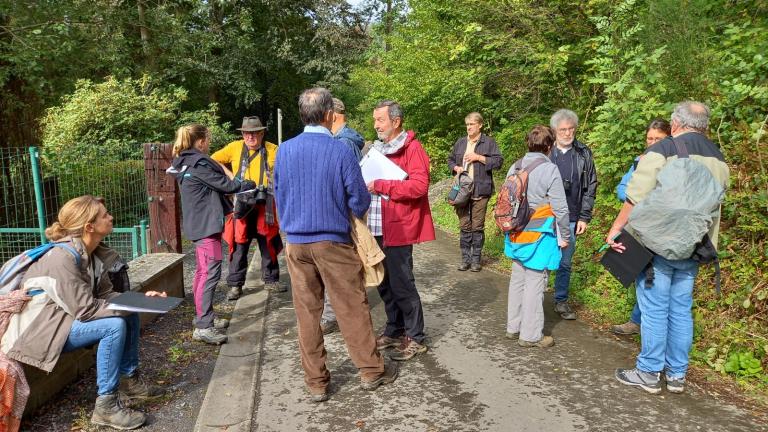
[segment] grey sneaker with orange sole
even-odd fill
[[[376,340],[377,350],[382,351],[388,348],[394,348],[399,347],[403,342],[404,336],[392,337],[382,334]]]
[[[408,337],[406,337],[400,347],[396,348],[396,352],[390,356],[391,359],[397,361],[405,361],[409,360],[418,354],[422,354],[427,352],[428,350],[427,346],[416,341]]]

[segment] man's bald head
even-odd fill
[[[706,104],[694,101],[685,101],[676,105],[671,118],[677,129],[691,129],[701,133],[706,133],[708,129],[710,111]]]

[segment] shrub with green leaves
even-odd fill
[[[121,80],[111,77],[100,83],[84,80],[78,81],[75,91],[62,99],[61,104],[48,109],[42,121],[43,153],[46,172],[54,174],[66,166],[143,158],[143,142],[172,142],[177,127],[185,123],[198,122],[211,127],[213,136],[213,146],[220,145],[231,136],[226,132],[230,125],[218,125],[217,105],[210,105],[207,110],[184,112],[181,105],[188,99],[187,91],[180,87],[155,82],[152,78],[145,76],[140,79],[129,79]]]

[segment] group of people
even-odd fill
[[[413,132],[403,130],[403,109],[394,101],[383,101],[373,110],[374,125],[379,139],[371,145],[408,173],[406,180],[379,180],[364,182],[359,164],[365,142],[360,134],[347,126],[345,105],[325,88],[312,88],[301,94],[298,106],[305,131],[278,146],[264,141],[264,127],[258,117],[246,117],[240,130],[243,137],[209,156],[210,132],[202,125],[187,125],[178,130],[170,172],[180,184],[184,235],[194,243],[197,263],[193,288],[195,311],[193,339],[213,344],[225,343],[228,321],[214,317],[212,297],[221,276],[222,240],[229,245],[228,299],[240,297],[247,267],[247,252],[252,239],[256,239],[260,250],[262,276],[267,290],[286,291],[279,283],[277,255],[284,248],[278,232],[285,232],[285,251],[297,321],[299,343],[306,384],[313,402],[327,400],[330,375],[325,365],[323,335],[340,330],[354,364],[360,369],[361,387],[370,391],[394,381],[399,373],[395,363],[385,362],[381,352],[392,348],[391,360],[406,361],[426,351],[423,310],[413,274],[413,245],[436,238],[428,200],[429,178],[429,158]],[[387,326],[379,337],[374,334],[363,277],[365,269],[357,250],[363,247],[383,255],[384,274],[378,288],[387,313]]]
[[[285,252],[296,315],[301,362],[311,401],[322,402],[329,398],[330,373],[327,369],[323,335],[339,330],[360,376],[360,387],[369,391],[397,380],[397,361],[407,361],[427,351],[423,309],[413,273],[413,245],[436,239],[428,199],[430,159],[413,131],[403,129],[404,110],[394,101],[381,101],[372,112],[377,139],[371,146],[407,173],[406,179],[364,181],[359,163],[364,145],[361,135],[346,125],[345,105],[323,87],[305,90],[297,101],[304,132],[278,146],[263,140],[265,128],[258,117],[245,117],[240,130],[243,137],[209,156],[210,130],[196,123],[179,128],[173,150],[175,158],[169,171],[180,184],[184,235],[195,244],[196,268],[193,284],[195,310],[193,339],[212,344],[226,343],[227,320],[215,318],[212,297],[221,275],[222,239],[229,245],[228,299],[237,299],[242,293],[250,244],[254,238],[259,246],[262,278],[268,290],[286,291],[279,281],[277,256],[284,248],[279,231],[285,232]],[[68,201],[59,212],[56,222],[46,230],[47,239],[67,246],[54,248],[28,267],[19,290],[5,300],[4,311],[12,311],[2,341],[0,356],[51,371],[61,353],[97,343],[97,399],[91,422],[121,429],[140,428],[147,416],[127,406],[125,401],[155,397],[161,391],[140,379],[138,355],[139,316],[107,308],[107,302],[117,294],[105,273],[118,255],[101,241],[112,232],[112,217],[99,197],[83,196]],[[568,300],[571,264],[577,236],[585,232],[591,219],[597,183],[594,159],[588,147],[575,138],[579,119],[571,110],[558,110],[548,126],[534,126],[525,138],[528,151],[506,174],[529,168],[527,198],[533,212],[526,228],[505,237],[505,252],[513,261],[509,290],[506,335],[525,347],[552,347],[553,336],[543,334],[543,296],[550,270],[555,270],[555,310],[565,319],[576,319]],[[640,333],[642,344],[635,368],[615,371],[619,382],[660,393],[663,373],[668,392],[683,392],[694,328],[691,313],[693,284],[700,264],[692,259],[670,260],[656,254],[651,263],[655,278],[636,277],[637,303],[629,322],[613,327],[618,334]],[[703,164],[725,189],[730,175],[721,151],[706,135],[710,111],[704,104],[689,101],[676,105],[670,123],[656,118],[646,129],[646,151],[636,159],[616,190],[623,205],[605,240],[619,254],[626,248],[615,240],[636,205],[655,188],[660,170],[677,156],[681,144],[691,158]],[[467,135],[456,142],[447,163],[453,173],[467,172],[475,183],[470,203],[456,209],[461,224],[459,271],[480,271],[487,207],[494,190],[493,173],[504,163],[496,141],[482,133],[483,117],[474,111],[465,117]],[[377,288],[386,310],[387,324],[378,337],[374,332],[365,285],[366,265],[360,254],[383,254],[384,276]],[[719,213],[709,231],[709,238],[717,245]],[[392,348],[387,361],[381,353]]]
[[[506,336],[524,347],[551,347],[555,338],[544,334],[543,294],[548,284],[549,271],[556,271],[554,281],[554,309],[563,319],[571,320],[577,317],[567,301],[570,282],[571,264],[577,237],[585,232],[592,216],[597,186],[595,163],[590,149],[575,138],[579,117],[570,110],[562,109],[552,114],[549,127],[537,124],[526,136],[527,153],[509,168],[507,177],[524,169],[527,173],[527,201],[533,213],[523,230],[505,235],[505,254],[513,260],[509,286]],[[612,327],[613,333],[625,335],[640,333],[642,345],[635,369],[616,369],[616,377],[621,383],[639,387],[655,395],[662,391],[662,373],[668,392],[683,393],[693,335],[692,293],[699,262],[691,258],[675,260],[655,254],[650,264],[635,280],[637,301],[629,321]],[[728,167],[719,149],[707,136],[710,109],[701,102],[685,101],[676,106],[669,122],[655,118],[646,129],[646,151],[636,158],[616,189],[618,199],[624,203],[606,238],[606,244],[622,254],[626,247],[615,239],[627,223],[634,206],[646,198],[657,186],[659,174],[668,163],[680,157],[688,157],[703,165],[721,190],[727,189],[729,174]],[[482,117],[477,113],[470,113],[465,119],[467,135],[456,142],[447,163],[454,173],[468,172],[474,183],[472,198],[467,204],[456,208],[460,223],[461,261],[457,270],[479,271],[487,202],[494,192],[492,172],[503,164],[496,142],[480,132]],[[718,209],[709,226],[709,239],[716,248],[719,219]],[[662,225],[678,215],[661,213],[655,215]],[[685,156],[679,153],[678,146],[682,146]]]
[[[297,319],[299,343],[306,384],[313,402],[327,400],[330,374],[325,365],[324,335],[340,329],[353,362],[360,369],[361,387],[371,390],[395,380],[398,374],[396,363],[386,362],[380,353],[391,348],[390,359],[404,361],[427,351],[423,309],[413,273],[413,245],[435,239],[428,198],[429,158],[413,132],[403,129],[403,110],[395,101],[381,101],[372,112],[377,139],[371,146],[407,173],[405,180],[377,180],[364,183],[359,163],[365,143],[359,133],[347,126],[344,104],[323,87],[306,90],[299,98],[299,111],[304,127],[303,133],[277,147],[263,141],[263,127],[257,118],[245,118],[241,129],[244,138],[207,157],[208,131],[199,125],[179,129],[177,160],[173,163],[181,186],[185,235],[195,241],[199,264],[194,284],[196,310],[195,339],[220,344],[227,338],[217,330],[226,326],[213,318],[211,297],[220,273],[222,231],[231,223],[234,227],[234,247],[229,233],[230,254],[229,298],[237,298],[241,292],[248,241],[256,237],[261,251],[262,275],[266,286],[278,289],[276,254],[283,248],[275,224],[286,234],[286,258]],[[560,109],[552,115],[549,126],[535,125],[525,137],[528,152],[508,169],[507,177],[523,169],[528,170],[527,201],[533,213],[525,229],[505,237],[505,254],[513,260],[509,289],[506,335],[525,347],[551,347],[555,338],[544,334],[543,294],[547,286],[549,271],[554,271],[554,309],[566,321],[577,318],[568,301],[572,259],[577,239],[591,222],[597,187],[595,162],[591,150],[576,138],[579,118],[572,110]],[[653,281],[637,276],[637,303],[629,322],[612,327],[615,334],[641,334],[643,345],[635,370],[616,370],[620,382],[658,392],[663,371],[669,391],[682,391],[692,336],[691,304],[693,281],[698,264],[693,261],[672,262],[656,256],[651,264],[657,275]],[[676,106],[671,123],[655,118],[646,130],[646,152],[637,157],[617,188],[617,196],[625,203],[605,242],[620,253],[624,246],[613,242],[635,204],[656,186],[655,175],[678,154],[671,151],[672,136],[687,147],[692,158],[702,161],[726,187],[729,172],[717,147],[706,138],[709,110],[704,104],[687,101]],[[487,209],[495,190],[492,171],[500,169],[504,161],[496,141],[482,132],[483,117],[475,111],[465,116],[466,135],[457,140],[447,161],[453,174],[467,173],[474,183],[470,202],[455,209],[460,221],[460,271],[481,271]],[[377,289],[385,305],[387,323],[381,335],[374,335],[364,284],[365,266],[357,252],[372,245],[383,253],[385,273]],[[361,245],[358,221],[376,244]],[[248,194],[253,190],[266,192],[260,201],[252,202]],[[228,194],[237,196],[233,210]],[[710,236],[716,243],[716,223]]]

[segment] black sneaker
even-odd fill
[[[462,262],[457,268],[458,271],[465,271],[469,270],[471,266],[470,263],[466,262]]]
[[[555,312],[559,313],[562,319],[567,320],[576,320],[576,315],[569,304],[565,302],[557,302],[554,308]]]
[[[667,376],[665,378],[667,390],[671,393],[680,394],[685,391],[685,377],[679,378],[671,378]]]
[[[470,267],[470,271],[474,272],[478,272],[482,270],[482,265],[479,263],[472,263]]]
[[[615,374],[616,379],[621,383],[627,385],[640,387],[647,392],[653,394],[658,394],[662,392],[660,373],[652,373],[639,370],[640,369],[616,369]]]

